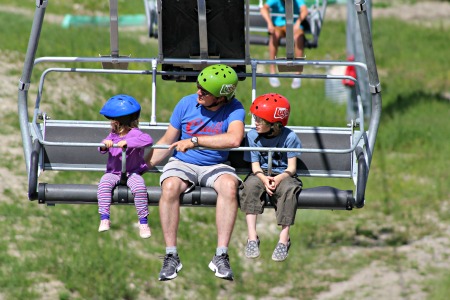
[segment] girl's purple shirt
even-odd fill
[[[126,169],[128,174],[135,173],[140,174],[140,175],[148,171],[148,167],[144,159],[144,155],[145,147],[151,146],[153,143],[151,136],[143,132],[138,128],[132,128],[125,136],[121,137],[117,134],[112,132],[104,139],[108,140],[112,140],[114,144],[126,139],[127,144],[126,157]],[[122,148],[114,148],[112,147],[103,152],[99,146],[100,153],[108,153],[108,157],[106,173],[120,174],[122,167]]]

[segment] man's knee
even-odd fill
[[[229,194],[234,196],[237,194],[237,190],[239,186],[239,183],[236,177],[233,176],[228,174],[224,174],[219,177],[216,181],[214,185],[214,187],[217,193],[224,194]]]
[[[163,181],[161,186],[162,192],[162,198],[173,200],[177,200],[181,194],[186,188],[186,184],[184,181],[177,177],[168,177]]]

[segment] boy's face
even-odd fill
[[[259,117],[254,115],[253,117],[255,121],[256,129],[257,132],[260,133],[265,133],[269,131],[271,127],[271,123]]]

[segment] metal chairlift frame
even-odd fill
[[[305,48],[317,48],[320,34],[325,16],[328,0],[314,0],[316,2],[308,7],[308,15],[302,24],[307,35],[312,37],[312,39],[305,38]],[[267,25],[260,13],[260,9],[264,2],[260,0],[258,5],[254,4],[250,4],[246,10],[245,18],[248,23],[248,31],[246,34],[246,40],[248,40],[250,44],[257,45],[268,45],[269,41],[267,30]],[[150,38],[158,38],[159,34],[159,28],[160,20],[159,18],[157,0],[143,0],[147,20],[148,34]],[[288,39],[282,38],[280,41],[280,46],[285,46]],[[266,35],[260,35],[257,33],[266,33]],[[294,17],[298,17],[298,15],[293,15]]]
[[[82,135],[80,143],[71,138],[62,139],[65,133],[53,140],[48,138],[53,127],[57,133],[68,127],[72,130],[79,128],[99,129],[108,130],[108,122],[50,120],[40,109],[45,78],[49,73],[58,72],[101,73],[147,75],[152,76],[152,112],[150,122],[143,127],[161,134],[168,125],[156,121],[156,77],[163,75],[189,75],[196,76],[199,72],[191,71],[186,72],[180,71],[159,71],[157,67],[164,63],[184,64],[201,66],[219,63],[234,65],[244,64],[251,67],[251,73],[239,74],[240,77],[249,77],[252,81],[252,99],[256,99],[256,78],[274,76],[273,74],[263,74],[255,72],[258,65],[275,63],[284,66],[321,66],[352,65],[362,69],[367,74],[372,100],[372,113],[368,129],[365,129],[363,108],[359,91],[358,81],[354,77],[335,75],[307,74],[275,74],[281,78],[341,79],[354,80],[357,97],[360,118],[354,121],[349,128],[313,128],[300,127],[292,129],[302,134],[309,134],[315,138],[323,139],[316,146],[299,149],[267,148],[260,149],[272,153],[276,151],[297,151],[306,154],[325,156],[347,154],[351,172],[345,176],[354,180],[355,190],[342,190],[332,187],[306,187],[300,194],[298,200],[299,208],[322,209],[343,209],[362,208],[365,202],[365,190],[373,154],[381,113],[381,89],[376,67],[371,35],[367,14],[365,0],[355,1],[355,7],[358,16],[367,64],[357,62],[325,61],[310,61],[293,58],[275,61],[250,58],[248,42],[246,46],[246,57],[241,59],[209,59],[207,49],[202,50],[204,57],[197,59],[175,58],[167,59],[162,55],[152,58],[119,57],[113,53],[110,57],[35,57],[48,0],[37,0],[35,13],[22,74],[19,82],[18,101],[18,109],[25,161],[29,182],[28,194],[30,199],[51,205],[58,203],[96,203],[96,186],[67,184],[63,185],[43,183],[38,182],[40,173],[45,170],[104,170],[104,165],[97,165],[92,163],[70,164],[64,161],[60,167],[45,162],[45,156],[52,151],[58,156],[58,147],[68,150],[76,148],[81,149],[100,147],[99,142],[87,142]],[[152,66],[151,70],[126,70],[118,68],[106,69],[72,68],[55,67],[46,69],[41,76],[33,116],[30,122],[28,112],[28,96],[31,74],[35,65],[43,62],[52,63],[68,63],[91,62],[114,64],[143,63]],[[194,191],[183,195],[181,206],[215,206],[216,193],[212,188],[197,187]],[[133,197],[127,187],[119,186],[113,196],[113,204],[133,204]],[[148,187],[149,205],[158,205],[161,187]],[[326,165],[317,169],[317,174],[307,173],[300,175],[327,177],[342,177],[337,173],[331,173]],[[321,146],[322,142],[334,143],[342,140],[342,133],[349,135],[348,146],[341,147]],[[231,150],[232,154],[256,149],[240,147]],[[111,30],[111,39],[116,40],[118,32]],[[206,0],[197,0],[200,5]],[[152,147],[167,147],[166,144]],[[199,21],[207,16],[199,16]]]

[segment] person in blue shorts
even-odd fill
[[[233,275],[228,256],[228,246],[235,223],[238,206],[237,192],[242,182],[235,172],[234,168],[227,164],[229,151],[199,149],[196,147],[205,147],[219,149],[239,147],[243,139],[245,111],[242,105],[235,97],[235,92],[238,81],[237,73],[230,67],[221,63],[204,68],[197,77],[197,93],[186,96],[179,101],[172,114],[168,128],[163,136],[156,144],[163,145],[170,145],[169,149],[153,149],[146,161],[151,169],[174,151],[168,162],[164,167],[160,180],[162,192],[159,204],[160,217],[166,248],[166,253],[159,277],[160,281],[174,279],[182,268],[182,264],[177,252],[177,235],[180,213],[180,196],[194,188],[196,185],[214,188],[217,193],[216,216],[216,222],[218,239],[215,254],[208,267],[214,272],[217,277],[233,281]]]
[[[275,60],[278,50],[280,39],[286,36],[286,21],[285,14],[286,12],[284,0],[267,0],[260,10],[262,16],[266,21],[270,37],[269,42],[269,56],[270,60]],[[304,32],[300,22],[306,19],[308,12],[307,6],[305,4],[304,0],[293,0],[294,26],[294,33],[295,55],[297,57],[304,57]],[[270,77],[269,82],[272,87],[280,87],[280,82],[277,77]],[[294,78],[291,85],[291,88],[296,89],[301,86],[301,82],[300,78]],[[275,75],[276,71],[275,65],[270,65],[270,73]],[[294,16],[298,14],[298,18]]]
[[[247,244],[245,248],[245,257],[250,258],[257,258],[260,254],[259,246],[260,240],[256,230],[257,216],[264,212],[265,197],[269,197],[275,208],[277,224],[281,227],[278,242],[271,257],[275,261],[284,261],[287,257],[291,243],[289,235],[290,226],[294,224],[297,208],[297,198],[302,188],[302,181],[296,176],[297,160],[300,152],[276,152],[272,154],[272,162],[270,166],[268,152],[250,151],[244,153],[244,160],[251,163],[252,173],[244,180],[244,187],[240,192],[240,208],[246,215],[248,234]],[[290,129],[286,127],[290,112],[290,105],[287,99],[279,94],[272,93],[262,95],[256,98],[252,104],[250,110],[255,120],[255,128],[249,131],[246,137],[246,146],[250,147],[285,148],[301,148],[301,142],[295,133]]]

